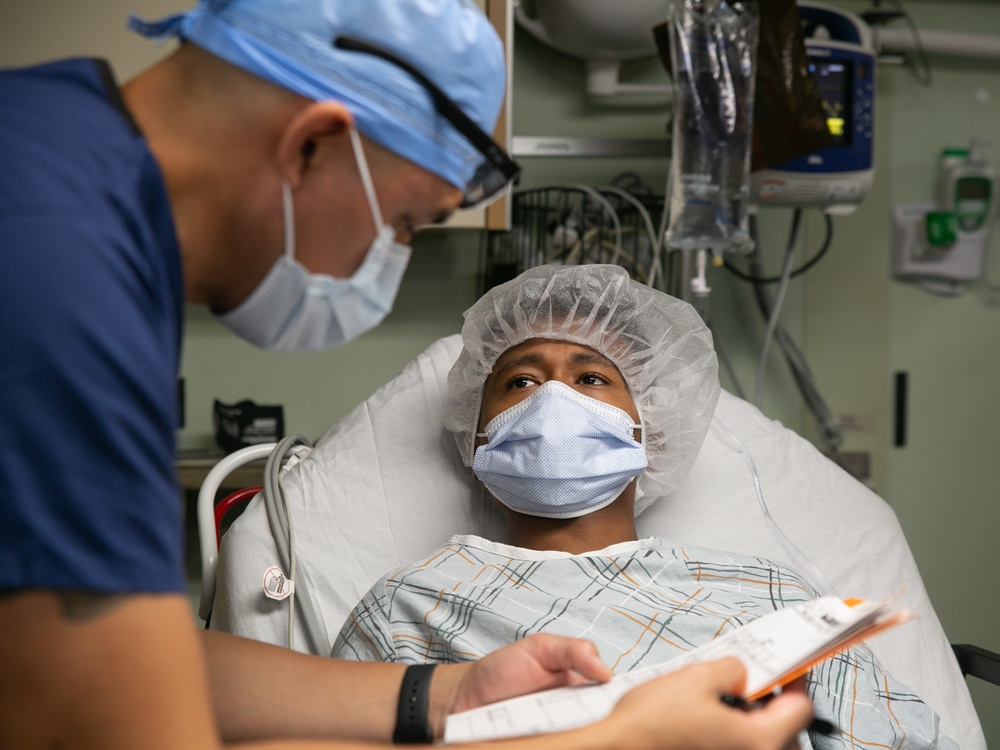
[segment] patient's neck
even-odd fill
[[[637,540],[632,499],[621,497],[609,506],[593,513],[570,519],[550,519],[526,515],[507,510],[505,514],[507,523],[510,543],[519,547],[536,550],[559,551],[575,554],[581,554],[596,551],[617,543]]]

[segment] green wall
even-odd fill
[[[1000,61],[932,57],[932,84],[924,87],[905,68],[884,66],[879,75],[877,109],[877,179],[874,194],[853,220],[844,220],[828,264],[805,281],[807,352],[829,386],[828,393],[841,413],[870,418],[872,431],[848,434],[847,446],[872,452],[878,489],[898,515],[942,624],[952,642],[972,643],[1000,652],[1000,582],[1000,548],[996,541],[1000,495],[1000,397],[996,373],[1000,363],[1000,296],[980,283],[963,296],[945,299],[888,277],[891,243],[889,210],[894,205],[934,200],[937,157],[945,147],[965,146],[972,135],[1000,144]],[[1000,4],[993,2],[910,2],[906,3],[920,27],[1000,37]],[[969,682],[989,746],[1000,746],[1000,688],[973,680]],[[910,389],[907,443],[893,446],[892,381],[896,372],[908,373]],[[995,235],[991,247],[993,269],[1000,263],[1000,242]],[[989,157],[1000,166],[1000,150],[996,146]],[[861,9],[865,2],[843,6]]]

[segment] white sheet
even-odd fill
[[[503,540],[503,520],[481,493],[458,457],[452,436],[443,429],[441,413],[447,372],[460,348],[460,337],[454,335],[434,343],[399,375],[331,429],[310,456],[289,473],[286,483],[294,517],[301,585],[309,585],[331,644],[350,609],[384,571],[411,561],[462,532]],[[814,561],[843,595],[877,599],[901,590],[908,607],[921,615],[917,620],[873,640],[870,645],[889,671],[941,713],[943,731],[971,750],[987,747],[964,681],[925,589],[894,513],[880,498],[835,466],[799,436],[767,418],[749,404],[723,392],[715,415],[746,444],[757,465],[768,505],[780,526]],[[639,534],[663,536],[706,547],[765,556],[793,563],[764,525],[744,459],[713,428],[687,480],[677,492],[655,503],[638,518]],[[278,559],[261,502],[254,501],[223,538],[212,627],[284,646],[287,641],[287,605],[263,597],[261,577]],[[297,625],[296,647],[306,651],[306,637]]]

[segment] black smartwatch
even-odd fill
[[[399,696],[396,725],[392,741],[397,744],[427,744],[433,742],[433,733],[430,726],[428,714],[430,683],[435,664],[408,666],[404,674]]]

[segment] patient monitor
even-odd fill
[[[397,377],[334,426],[286,476],[285,489],[295,525],[299,585],[307,586],[330,644],[361,595],[385,572],[419,558],[461,532],[502,540],[506,529],[502,517],[460,460],[452,434],[442,426],[447,374],[462,345],[458,335],[436,341]],[[915,690],[942,718],[942,730],[967,750],[982,750],[986,745],[965,683],[893,512],[879,497],[837,467],[796,434],[763,416],[755,407],[723,391],[715,413],[752,454],[771,513],[784,531],[817,565],[841,595],[877,600],[897,593],[918,618],[868,643],[891,674]],[[677,491],[654,502],[636,518],[640,536],[658,536],[679,543],[766,557],[797,566],[771,534],[760,511],[747,464],[722,431],[711,429],[688,477]],[[283,646],[288,640],[288,604],[265,596],[261,576],[279,560],[262,501],[254,500],[222,539],[212,627]],[[303,631],[295,635],[296,649],[307,651],[309,642]]]
[[[867,195],[874,181],[873,143],[874,137],[875,56],[870,29],[858,16],[824,4],[802,0],[798,5],[806,36],[805,44],[811,70],[822,99],[833,144],[817,151],[751,175],[751,194],[753,202],[760,206],[822,207],[828,214],[851,214]]]

